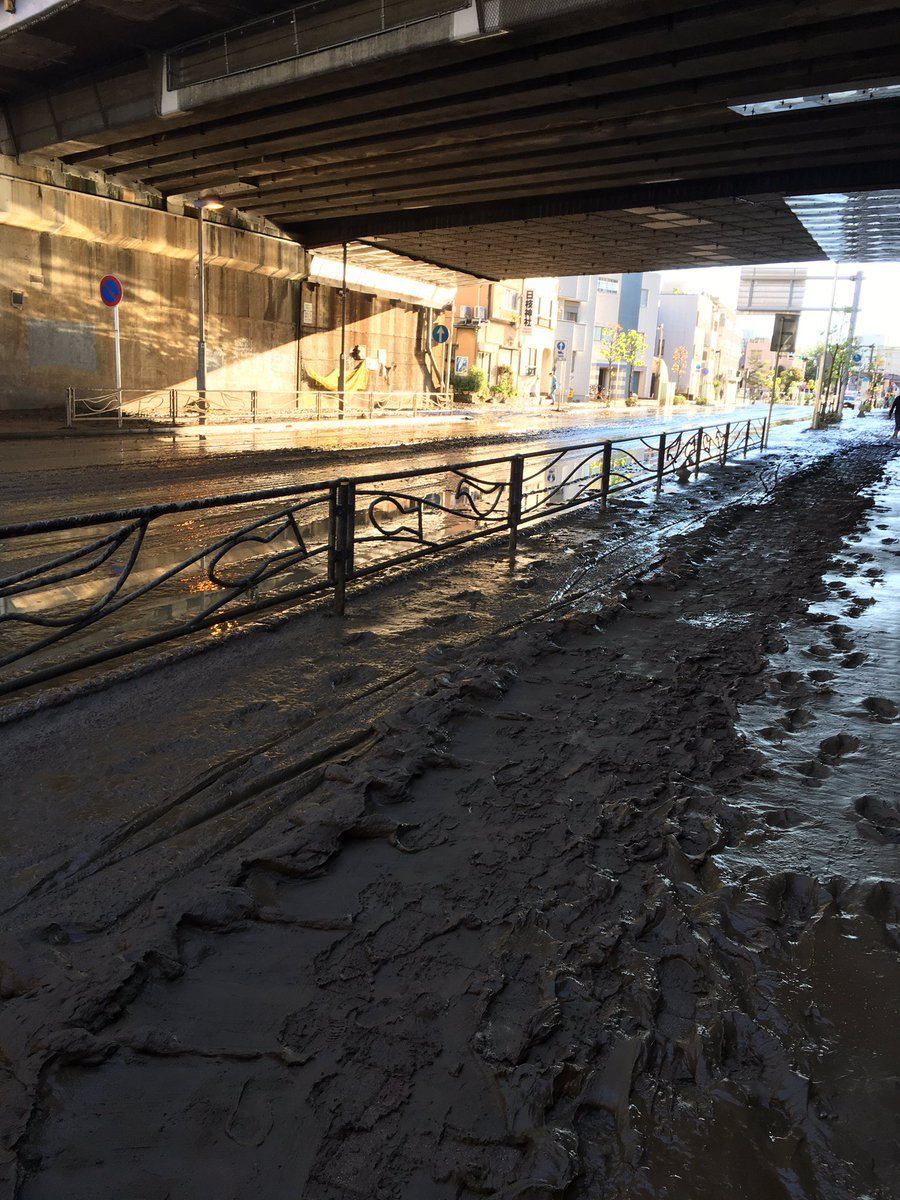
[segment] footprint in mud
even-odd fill
[[[867,658],[867,654],[860,652],[854,652],[842,659],[840,665],[845,668],[856,668],[863,664]]]
[[[846,636],[853,632],[850,626],[840,623],[836,623],[829,627],[828,631],[831,642],[835,650],[844,651],[852,650],[855,644],[850,637]]]
[[[786,729],[791,731],[795,731],[803,728],[815,720],[814,715],[806,709],[800,708],[794,708],[786,712],[784,716],[780,719],[779,724]]]
[[[797,808],[787,806],[766,812],[763,817],[764,822],[774,828],[790,829],[808,822],[809,818]]]
[[[811,657],[821,660],[825,660],[831,657],[834,652],[833,647],[820,643],[811,646],[807,648],[806,653]]]
[[[867,697],[862,702],[861,706],[876,720],[887,723],[894,721],[900,714],[900,709],[896,703],[883,697]]]
[[[811,782],[821,781],[829,777],[833,774],[832,769],[818,760],[809,760],[801,763],[795,764],[796,771]]]
[[[260,1146],[266,1139],[274,1124],[271,1090],[263,1080],[251,1078],[242,1085],[235,1104],[226,1122],[225,1131],[232,1140],[243,1146],[252,1147]]]
[[[808,677],[815,682],[825,682],[834,678],[835,677],[835,673],[829,670],[823,669],[817,669],[808,672]]]
[[[860,748],[861,744],[860,739],[852,735],[844,734],[837,734],[823,740],[819,747],[819,755],[821,759],[835,760],[852,753]]]
[[[781,688],[786,690],[794,687],[805,680],[802,673],[794,671],[784,671],[774,675],[774,680]]]
[[[857,815],[863,819],[860,823],[860,831],[871,835],[876,834],[888,841],[900,841],[900,805],[897,801],[886,800],[870,795],[863,795],[855,800],[853,807]]]

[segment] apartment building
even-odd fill
[[[614,399],[624,399],[629,389],[629,373],[627,368],[610,360],[611,333],[617,326],[624,330],[636,330],[643,336],[646,349],[643,361],[635,363],[630,380],[630,391],[645,398],[655,394],[655,356],[658,350],[657,323],[660,277],[654,273],[620,275],[593,275],[562,278],[559,282],[559,318],[556,341],[565,345],[560,365],[561,385],[566,391],[571,390],[576,399],[586,399],[598,390]]]
[[[558,297],[558,279],[552,278],[503,280],[497,283],[461,287],[457,292],[453,355],[456,367],[460,374],[476,367],[484,371],[488,387],[498,383],[504,367],[512,372],[514,388],[520,397],[549,395],[554,366]]]
[[[674,288],[663,292],[659,301],[660,339],[668,376],[678,392],[694,400],[735,399],[741,356],[741,342],[736,325],[735,313],[716,298],[708,295],[688,293]],[[681,347],[684,351],[684,366],[677,360]]]

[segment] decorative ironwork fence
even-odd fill
[[[159,389],[83,390],[68,388],[67,393],[67,426],[84,420],[114,422],[120,427],[137,420],[170,425],[199,424],[264,423],[270,421],[357,419],[449,411],[454,403],[452,393],[411,392],[404,393],[303,391],[299,392],[276,392],[255,390],[189,389]]]
[[[605,506],[611,496],[646,485],[660,490],[666,477],[694,478],[704,463],[719,462],[766,447],[769,426],[764,418],[695,429],[572,445],[470,462],[43,521],[0,528],[0,696],[203,630],[222,636],[247,614],[329,594],[342,614],[348,584],[500,533],[507,536],[510,554],[515,554],[520,529],[593,501]]]

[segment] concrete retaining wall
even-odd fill
[[[160,209],[57,186],[39,177],[26,179],[17,165],[18,176],[0,174],[0,409],[63,407],[66,387],[109,388],[114,386],[113,316],[100,300],[98,286],[103,274],[118,275],[126,296],[120,308],[123,380],[125,388],[193,387],[195,377],[197,324],[196,219]],[[212,388],[293,391],[306,380],[303,361],[322,373],[336,367],[340,350],[340,300],[333,287],[300,288],[307,271],[307,255],[296,242],[209,220],[207,228],[207,343],[208,385]],[[375,382],[380,389],[415,390],[423,387],[422,310],[369,296],[349,295],[348,349],[361,344],[374,359],[381,348],[390,371]]]

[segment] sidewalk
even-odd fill
[[[183,681],[161,680],[157,698],[191,695],[180,735],[156,727],[149,700],[140,713],[175,762],[201,730],[223,757],[157,798],[139,790],[152,760],[116,735],[122,696],[80,705],[6,730],[15,818],[6,835],[13,846],[28,841],[27,819],[60,829],[56,851],[11,878],[20,895],[7,915],[0,1045],[16,1076],[9,1086],[8,1179],[20,1172],[20,1200],[106,1196],[350,1200],[474,1200],[474,1196],[773,1200],[890,1200],[898,1124],[890,1093],[900,1069],[892,1012],[900,975],[890,939],[900,916],[896,848],[900,819],[891,787],[897,773],[900,457],[878,436],[815,434],[819,456],[762,472],[763,504],[720,506],[699,530],[669,541],[664,563],[622,595],[613,587],[561,616],[531,621],[462,652],[450,644],[447,608],[434,612],[434,649],[390,680],[357,674],[355,697],[339,706],[310,688],[291,714],[251,687],[252,671],[218,670],[220,691],[242,677],[241,704],[215,712]],[[14,802],[16,783],[51,745],[62,794],[81,768],[63,753],[62,721],[76,721],[95,787],[88,797],[32,794],[30,808]],[[392,656],[384,626],[345,634],[361,661]],[[239,753],[242,729],[257,721],[269,740]],[[305,664],[298,653],[286,664],[302,684]],[[597,530],[594,553],[608,546],[610,529]]]
[[[74,437],[103,437],[114,438],[152,435],[184,438],[209,437],[270,432],[311,431],[333,428],[364,429],[395,426],[399,424],[445,424],[467,419],[474,420],[528,416],[541,420],[555,419],[562,415],[604,415],[621,418],[632,418],[657,414],[661,416],[711,413],[730,411],[735,405],[698,405],[660,406],[648,400],[633,407],[600,405],[588,402],[565,404],[559,406],[461,405],[444,412],[367,417],[269,421],[170,425],[128,419],[120,430],[114,421],[79,421],[70,427],[66,425],[64,408],[27,411],[0,411],[0,442],[30,439]]]

